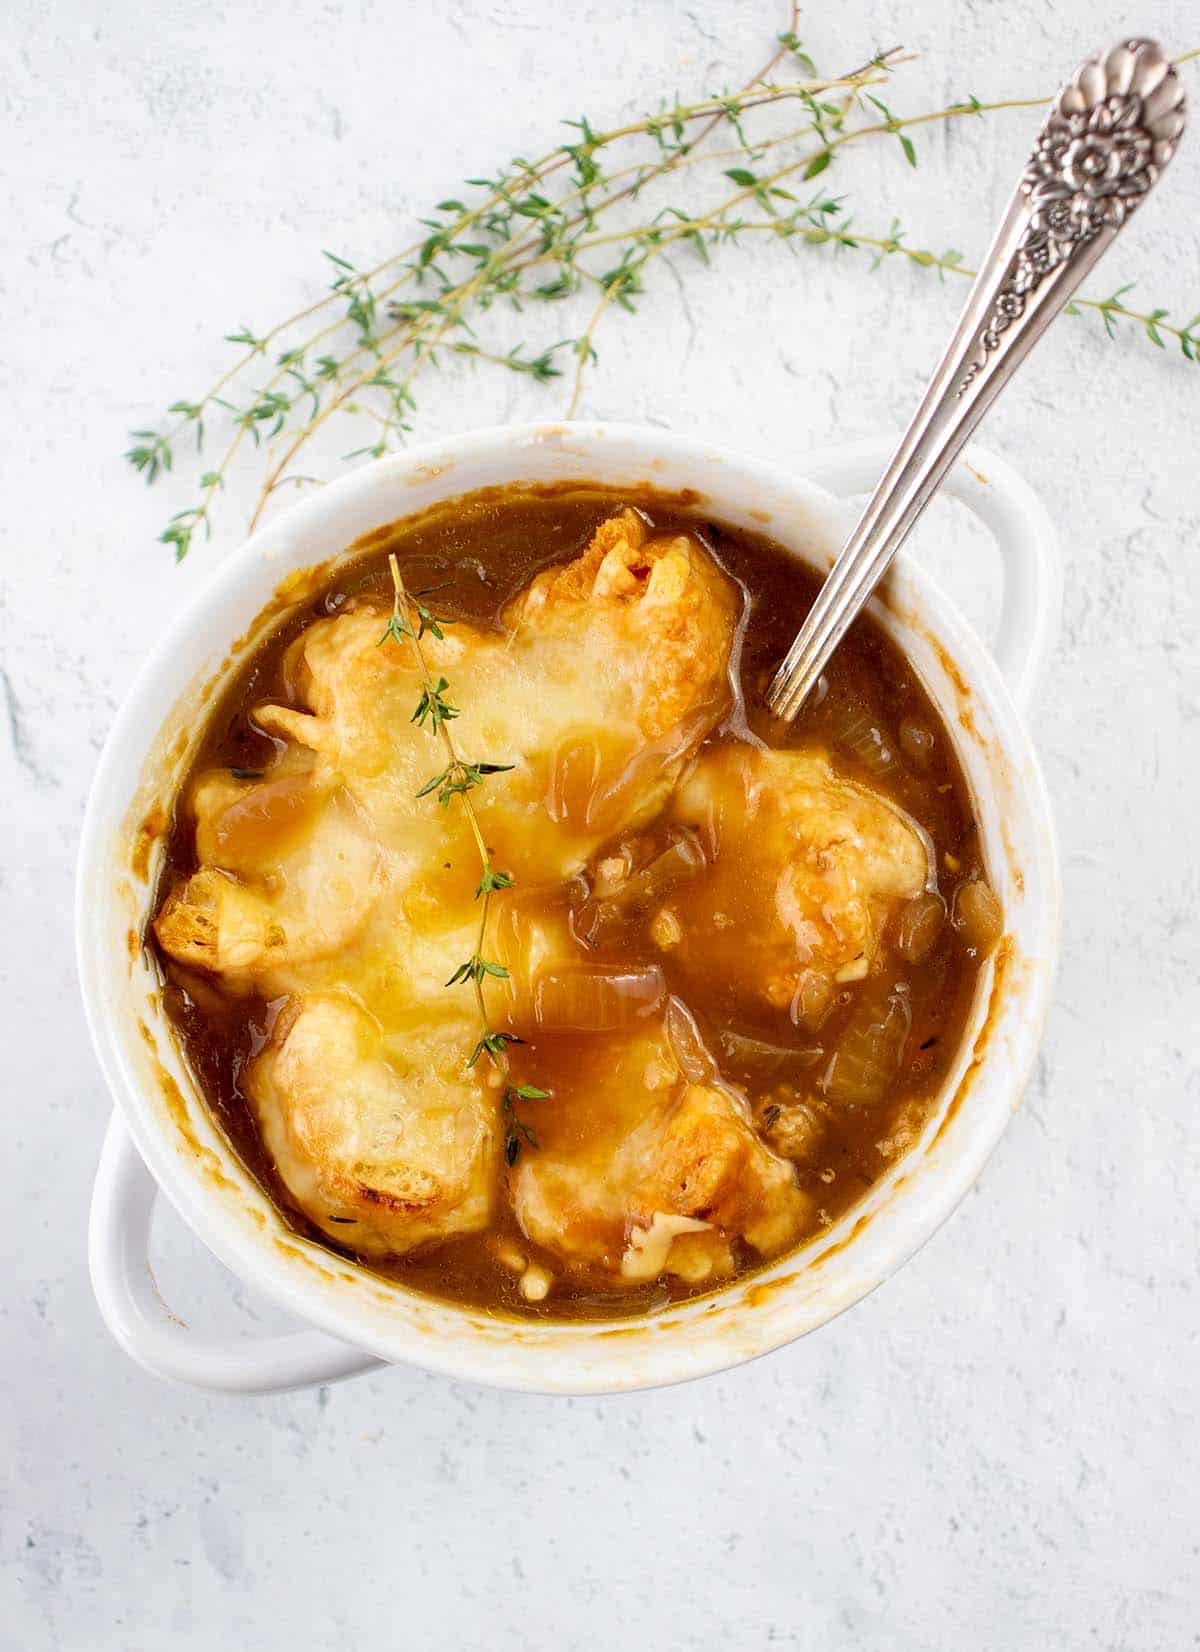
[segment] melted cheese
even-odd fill
[[[747,746],[723,746],[706,751],[680,785],[672,806],[676,819],[700,831],[712,866],[707,877],[687,883],[672,898],[672,909],[682,935],[672,954],[680,967],[721,983],[746,1001],[764,1000],[775,1008],[790,1008],[796,1022],[819,1022],[837,984],[864,978],[878,955],[884,926],[899,904],[921,893],[931,875],[927,847],[913,823],[885,799],[838,774],[822,751],[779,751]]]
[[[734,1265],[733,1242],[740,1239],[762,1255],[773,1255],[795,1239],[812,1210],[796,1183],[794,1169],[764,1146],[752,1128],[744,1097],[717,1079],[711,1061],[706,1082],[690,1081],[680,1057],[690,1068],[696,1049],[677,1050],[668,1016],[646,1031],[600,1039],[582,1053],[556,1088],[553,1104],[538,1112],[539,1151],[521,1156],[513,1181],[514,1207],[524,1234],[576,1269],[609,1271],[631,1282],[668,1271],[695,1283],[729,1274]],[[657,1262],[653,1274],[647,1275],[648,1257]]]
[[[154,926],[162,946],[180,961],[213,971],[232,984],[285,988],[297,967],[342,957],[362,930],[381,892],[385,860],[366,819],[344,788],[318,786],[306,775],[293,775],[256,785],[239,783],[225,773],[201,779],[192,794],[201,869],[171,892]]]
[[[422,643],[431,672],[451,683],[455,742],[463,760],[513,765],[474,794],[475,806],[498,863],[518,878],[564,878],[577,871],[605,837],[660,810],[686,757],[729,703],[728,666],[736,613],[735,591],[694,541],[683,537],[647,542],[641,518],[628,512],[601,527],[589,551],[575,562],[541,575],[506,612],[504,632],[485,632],[466,624],[448,627],[442,640],[427,632]],[[436,899],[446,882],[436,874],[446,860],[461,867],[471,844],[460,811],[440,809],[434,796],[413,800],[445,758],[410,718],[422,685],[410,648],[392,641],[379,645],[386,617],[372,604],[310,626],[297,645],[294,666],[309,712],[267,705],[256,714],[263,728],[312,748],[318,775],[347,785],[397,858],[395,874],[402,882],[422,882]]]
[[[444,760],[439,745],[411,720],[421,683],[408,646],[382,638],[387,614],[369,602],[310,625],[291,647],[287,670],[301,704],[257,707],[256,721],[285,745],[281,757],[262,781],[237,780],[226,771],[199,776],[186,800],[195,822],[199,870],[170,893],[155,924],[165,951],[220,978],[225,988],[288,1000],[270,1043],[244,1076],[262,1138],[296,1204],[331,1238],[369,1255],[395,1253],[487,1225],[500,1179],[498,1098],[485,1064],[466,1066],[479,1031],[469,987],[447,992],[447,978],[475,950],[478,910],[469,869],[478,863],[463,811],[417,793]],[[695,541],[684,536],[648,541],[643,519],[629,511],[602,526],[583,557],[536,578],[493,633],[463,623],[422,639],[432,672],[451,680],[456,745],[464,760],[508,763],[473,798],[496,865],[516,875],[522,900],[533,877],[557,883],[578,870],[606,836],[660,811],[684,762],[729,703],[729,669],[738,594]],[[495,1016],[529,1021],[537,980],[554,960],[577,957],[563,902],[541,910],[498,896],[492,945],[511,973],[494,991]]]
[[[295,1201],[327,1235],[363,1254],[400,1254],[421,1243],[479,1229],[487,1223],[494,1199],[498,1167],[496,1108],[479,1077],[462,1060],[474,1033],[468,1017],[443,1018],[390,1037],[347,997],[306,997],[283,1033],[250,1068],[245,1086],[265,1144]]]

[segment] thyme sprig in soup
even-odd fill
[[[424,1292],[500,1311],[576,1317],[636,1313],[716,1287],[819,1234],[916,1141],[954,1056],[982,964],[1003,926],[949,738],[907,663],[870,619],[858,623],[796,725],[785,730],[761,708],[760,694],[816,589],[812,574],[771,540],[696,516],[693,500],[575,488],[489,490],[372,534],[250,655],[214,712],[178,797],[153,927],[171,1016],[201,1087],[239,1152],[298,1230]]]

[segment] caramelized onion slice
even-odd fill
[[[1003,934],[1003,913],[998,898],[988,883],[982,878],[975,878],[958,885],[953,898],[951,922],[969,951],[976,957],[983,958],[991,952]]]
[[[756,1084],[793,1079],[817,1065],[825,1051],[817,1044],[787,1045],[729,1030],[720,1035],[719,1046],[723,1059],[734,1072],[752,1078]]]
[[[542,971],[535,982],[533,997],[534,1020],[539,1030],[575,1033],[609,1033],[626,1029],[660,1010],[667,994],[663,973],[656,965],[625,970],[586,965],[567,966]]]
[[[599,784],[607,754],[595,737],[578,737],[565,741],[553,754],[546,804],[550,818],[557,823],[566,823],[578,829],[585,827],[591,800]]]
[[[865,708],[854,703],[836,704],[831,705],[831,738],[836,745],[857,759],[868,772],[879,779],[888,775],[897,767],[897,751],[894,741]]]
[[[900,749],[905,759],[916,769],[923,772],[928,769],[932,761],[936,740],[934,733],[918,717],[908,716],[901,720],[898,733]]]
[[[616,939],[632,917],[658,904],[683,881],[696,875],[705,865],[704,853],[697,835],[690,831],[678,831],[670,845],[640,870],[627,877],[613,892],[602,899],[590,899],[580,908],[576,918],[576,933],[590,944],[595,945]]]
[[[717,1069],[691,1012],[681,999],[673,995],[668,1002],[665,1025],[672,1050],[682,1072],[690,1083],[710,1085],[717,1076]]]
[[[828,1099],[838,1104],[873,1104],[882,1101],[899,1072],[911,1023],[911,1008],[903,991],[876,987],[865,990],[854,1007],[822,1078],[821,1087]]]
[[[919,965],[929,956],[940,937],[946,916],[946,903],[938,893],[927,891],[906,904],[900,915],[898,927],[897,949],[906,962]]]
[[[268,779],[244,780],[225,807],[213,812],[203,826],[203,854],[215,864],[237,870],[255,870],[256,863],[285,853],[296,835],[314,823],[317,808],[323,801],[323,795],[314,788],[310,773],[298,772]],[[235,779],[243,780],[240,770]]]
[[[819,1029],[832,1007],[834,991],[833,983],[827,972],[812,967],[801,970],[789,1009],[790,1018],[795,1025],[811,1032]]]

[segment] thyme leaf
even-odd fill
[[[467,763],[455,757],[447,766],[424,783],[415,795],[420,798],[437,791],[439,805],[446,808],[455,795],[462,795],[480,785],[487,776],[511,770],[515,765],[494,764],[485,762]],[[430,731],[436,733],[446,719],[444,713]],[[457,712],[451,709],[450,716],[457,716]],[[415,712],[412,721],[420,720]]]
[[[426,684],[410,720],[423,727],[428,721],[430,732],[436,734],[442,724],[459,716],[459,711],[443,697],[450,685],[444,675],[432,687]]]
[[[502,1105],[502,1111],[506,1121],[504,1152],[505,1162],[511,1169],[515,1164],[525,1143],[537,1151],[540,1143],[532,1126],[516,1112],[517,1100],[539,1100],[548,1099],[551,1093],[529,1084],[506,1085]]]
[[[482,1055],[486,1054],[496,1060],[503,1056],[507,1046],[524,1042],[517,1035],[501,1031],[487,1031],[482,1034],[466,1063],[468,1067],[474,1067]]]

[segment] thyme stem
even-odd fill
[[[472,1068],[485,1054],[503,1080],[502,1111],[505,1127],[504,1159],[511,1168],[524,1145],[538,1146],[535,1131],[517,1112],[518,1101],[547,1099],[550,1093],[528,1083],[512,1084],[507,1046],[521,1041],[514,1035],[497,1029],[491,1021],[483,986],[486,977],[507,978],[508,970],[485,956],[492,895],[497,889],[510,888],[516,882],[510,874],[495,869],[470,792],[485,777],[511,766],[463,760],[448,725],[459,713],[445,698],[450,686],[444,677],[434,677],[420,640],[427,629],[440,639],[444,624],[408,593],[394,552],[387,559],[394,593],[391,618],[380,642],[406,640],[422,685],[422,695],[412,719],[440,740],[447,758],[447,768],[422,788],[419,797],[437,789],[439,803],[446,807],[457,796],[474,840],[482,871],[476,893],[479,904],[479,919],[473,955],[453,972],[447,986],[470,981],[482,1031],[466,1064]]]
[[[426,695],[435,696],[445,692],[445,686],[439,691],[428,665],[418,634],[411,620],[409,600],[395,553],[389,555],[388,564],[393,586],[393,621],[406,637]],[[489,875],[492,871],[491,858],[484,839],[473,802],[465,791],[460,795],[460,804],[476,844],[486,885],[480,899],[480,921],[475,957],[482,958],[492,891]],[[446,721],[442,720],[435,731],[446,752],[449,767],[458,779],[465,769]],[[479,973],[475,971],[471,976],[480,1016],[485,1032],[492,1031]],[[506,1060],[502,1055],[496,1064],[507,1070]]]

